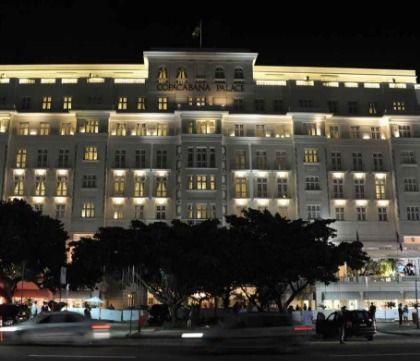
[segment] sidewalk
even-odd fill
[[[377,325],[377,331],[380,332],[391,334],[396,334],[406,336],[415,336],[413,337],[419,336],[420,338],[420,329],[417,329],[417,325],[415,324],[411,321],[409,322],[408,326],[403,326],[405,325],[400,326],[398,321],[394,322],[378,322]]]

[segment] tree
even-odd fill
[[[34,210],[26,201],[16,199],[10,202],[0,201],[0,295],[4,297],[7,302],[11,302],[18,283],[22,280],[33,282],[41,288],[47,288],[54,292],[60,284],[60,268],[66,264],[66,243],[68,236],[61,222]]]

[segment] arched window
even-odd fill
[[[220,80],[225,79],[225,72],[223,67],[219,66],[215,68],[215,78],[216,80]]]
[[[163,66],[158,68],[157,81],[159,83],[164,83],[168,82],[168,75],[167,68]]]
[[[237,80],[243,80],[244,78],[244,73],[243,68],[239,67],[236,67],[234,70],[234,79]]]
[[[177,71],[176,80],[177,78],[177,83],[178,83],[182,84],[186,82],[187,76],[187,74],[185,68],[182,66],[180,66]]]

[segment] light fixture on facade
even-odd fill
[[[65,204],[67,200],[66,197],[54,197],[54,200],[56,204]]]
[[[278,201],[278,205],[281,206],[288,206],[290,204],[290,200],[288,199],[279,199]]]
[[[366,206],[367,204],[367,200],[357,200],[355,201],[356,205],[357,206]]]
[[[41,176],[46,175],[46,170],[44,169],[36,169],[35,172],[36,175],[40,175]]]
[[[115,205],[119,205],[123,204],[125,199],[121,197],[117,197],[113,198],[113,204]]]
[[[337,199],[334,201],[335,205],[340,206],[344,206],[346,204],[346,200],[341,199]]]

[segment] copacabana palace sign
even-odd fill
[[[186,83],[182,84],[176,83],[164,83],[156,85],[156,91],[195,91],[210,92],[214,91],[219,92],[244,92],[246,87],[242,84],[218,84],[198,83],[199,84],[191,83]]]

